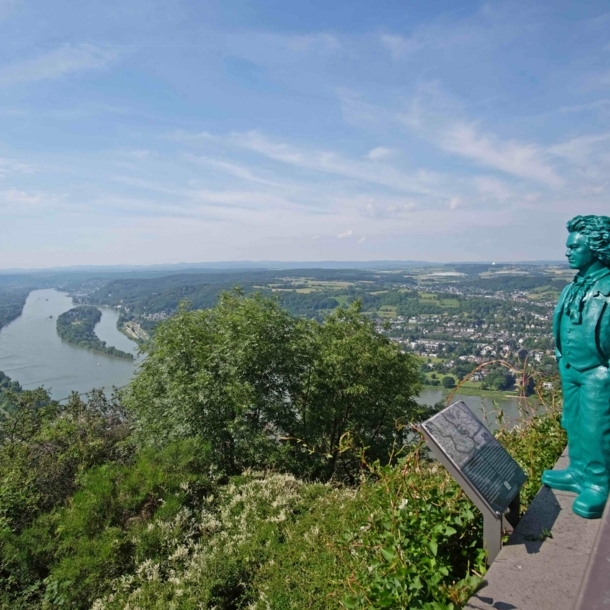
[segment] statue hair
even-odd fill
[[[610,267],[610,217],[606,216],[592,215],[579,215],[567,222],[567,228],[570,233],[576,232],[581,233],[586,237],[587,245],[605,267]]]

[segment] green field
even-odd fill
[[[395,306],[383,306],[378,310],[377,314],[380,318],[384,318],[389,319],[396,317],[397,311]]]

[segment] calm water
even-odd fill
[[[56,333],[56,318],[74,306],[70,297],[54,289],[32,291],[26,302],[22,316],[0,331],[0,369],[27,389],[43,386],[50,390],[53,398],[60,399],[68,396],[71,391],[85,392],[95,388],[103,387],[109,390],[114,386],[120,387],[128,383],[137,367],[137,361],[131,361],[72,346],[62,341]],[[121,350],[137,353],[137,345],[117,330],[116,325],[118,315],[114,310],[102,307],[102,318],[94,330],[100,339]]]
[[[477,416],[484,422],[487,420],[489,427],[493,429],[497,427],[496,422],[496,417],[494,411],[494,404],[490,398],[479,396],[469,396],[456,393],[452,398],[451,403],[461,400],[464,401]],[[519,401],[515,398],[507,398],[494,401],[496,406],[503,410],[506,423],[510,426],[511,422],[513,425],[519,418]],[[425,388],[417,399],[420,404],[425,404],[432,405],[441,400],[445,402],[448,396],[448,392],[441,389]]]

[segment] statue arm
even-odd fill
[[[606,362],[606,366],[610,367],[610,297],[606,297],[606,302],[602,311],[598,325],[598,344],[600,352]]]

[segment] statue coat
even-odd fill
[[[607,367],[610,366],[610,275],[607,275],[596,282],[590,292],[586,293],[582,314],[583,333],[595,344],[601,364]],[[560,341],[560,325],[565,301],[572,284],[568,284],[562,292],[553,316],[553,334],[555,342],[555,353],[558,360],[562,357]]]

